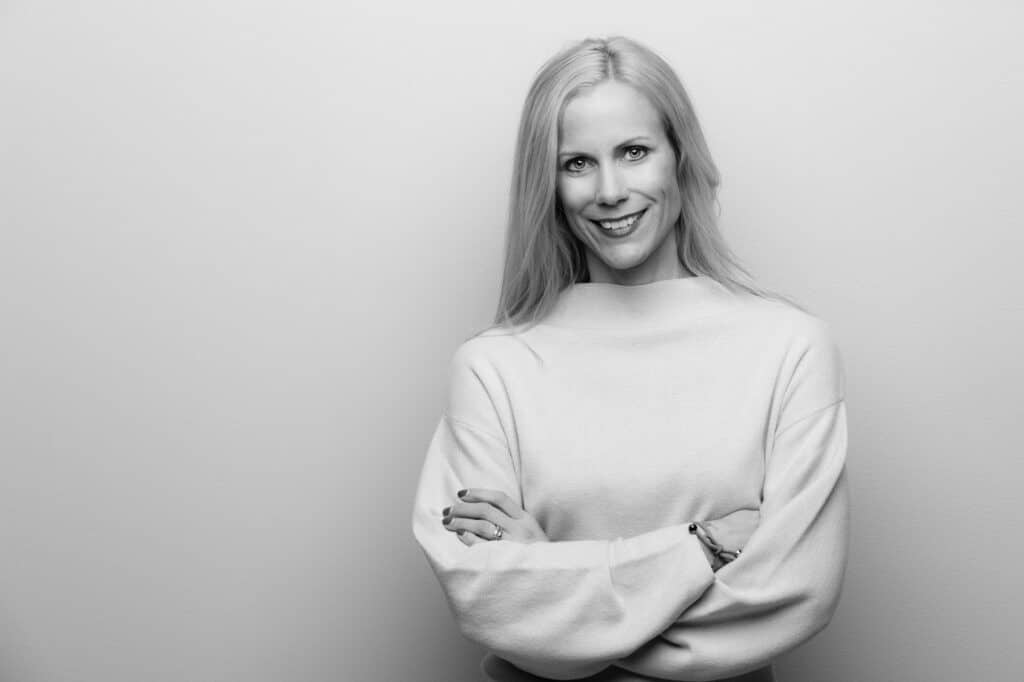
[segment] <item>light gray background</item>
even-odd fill
[[[0,4],[0,325],[0,458],[0,680],[16,682],[474,680],[481,651],[461,638],[410,528],[411,502],[426,446],[442,407],[446,364],[456,345],[494,313],[514,130],[527,85],[544,58],[578,37],[621,32],[649,43],[677,67],[692,95],[724,178],[721,200],[725,236],[762,282],[793,295],[833,325],[848,366],[854,523],[847,583],[836,618],[822,635],[778,663],[781,681],[1019,680],[1024,661],[1020,587],[1022,315],[1024,52],[1018,40],[1024,13],[1015,2],[525,3],[494,9],[476,3],[93,2],[8,1]]]

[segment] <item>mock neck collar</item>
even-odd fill
[[[689,320],[723,312],[735,304],[735,295],[711,277],[703,275],[662,280],[640,285],[623,285],[600,282],[575,283],[563,290],[554,306],[542,323],[554,326],[611,331],[650,330],[673,328]]]

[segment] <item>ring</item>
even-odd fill
[[[496,541],[502,539],[504,531],[500,525],[494,524],[495,528],[492,539]]]

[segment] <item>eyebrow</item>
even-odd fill
[[[642,135],[632,137],[619,144],[616,148],[619,149],[626,147],[639,142],[645,142],[652,143],[653,139],[647,136]],[[566,150],[568,151],[560,151],[558,155],[559,158],[565,157],[582,156],[587,156],[587,154],[580,152]]]

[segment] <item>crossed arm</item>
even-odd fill
[[[838,600],[846,554],[848,494],[845,475],[846,407],[841,395],[827,401],[790,400],[767,452],[760,524],[738,558],[714,574],[687,522],[612,541],[533,542],[482,542],[468,547],[440,524],[442,509],[452,504],[456,490],[471,487],[504,490],[515,496],[518,486],[506,443],[494,429],[446,414],[436,429],[425,460],[413,512],[413,531],[435,572],[463,634],[525,671],[546,679],[578,679],[603,673],[600,679],[613,679],[615,669],[663,680],[712,680],[754,670],[814,635],[828,623]]]

